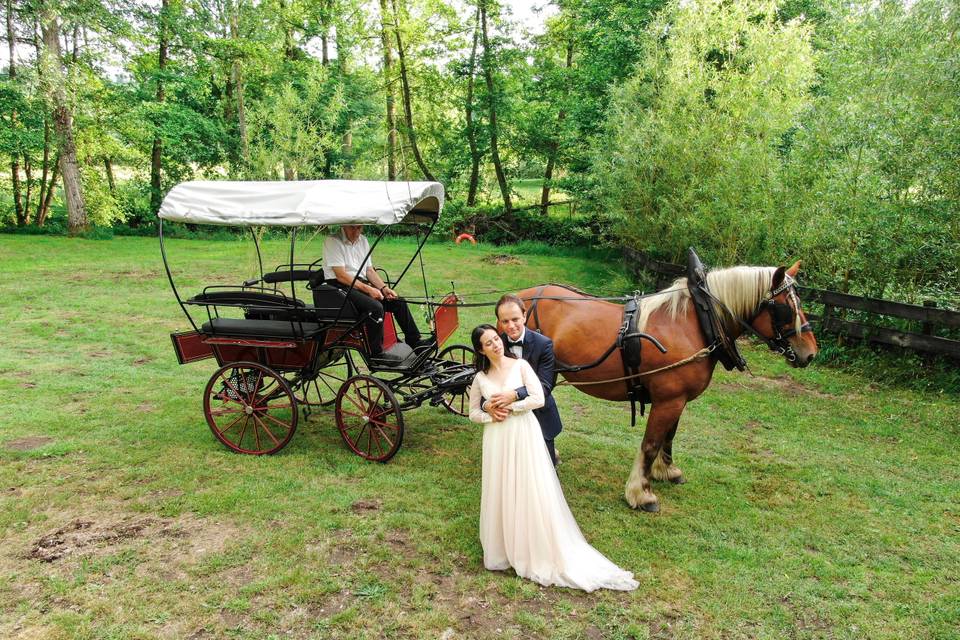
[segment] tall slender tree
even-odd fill
[[[29,222],[29,210],[24,205],[21,192],[19,152],[15,151],[10,154],[11,158],[11,178],[17,224],[23,226]],[[16,82],[16,36],[14,26],[12,0],[6,0],[6,26],[9,54],[9,61],[8,74],[12,85]],[[16,127],[18,116],[15,109],[10,114],[11,124]]]
[[[397,11],[396,0],[391,0],[393,6],[394,32],[396,40],[401,84],[401,89],[405,118],[405,130],[410,147],[416,163],[425,178],[430,181],[436,180],[424,162],[417,140],[413,119],[412,100],[406,58],[401,31],[401,13]]]
[[[384,88],[386,99],[387,155],[387,171],[388,181],[396,180],[396,158],[397,142],[396,111],[393,84],[393,59],[388,27],[390,20],[386,0],[380,0],[381,36],[383,52],[383,66]]]
[[[155,99],[158,104],[162,104],[165,100],[164,74],[167,66],[168,52],[168,36],[169,0],[162,0],[160,11],[158,15],[158,55],[157,82]],[[160,125],[155,123],[155,133],[152,146],[151,159],[151,209],[155,212],[159,210],[162,198],[162,186],[161,179],[163,144],[160,134]]]
[[[557,135],[552,138],[548,144],[547,160],[545,169],[541,195],[541,214],[544,216],[548,215],[550,194],[551,190],[554,170],[560,146],[559,137],[561,134],[560,130],[566,117],[566,111],[562,106],[559,110],[557,120],[558,128]],[[569,72],[573,65],[573,48],[574,44],[572,38],[567,39],[565,68]],[[567,89],[569,89],[569,84],[566,77],[564,83]]]
[[[479,5],[475,17],[471,51],[468,68],[467,89],[465,109],[465,122],[471,161],[471,167],[466,206],[475,206],[479,182],[479,175],[480,163],[482,158],[478,148],[476,126],[474,122],[473,111],[474,92],[476,73],[476,56],[478,44],[480,27],[480,10]]]
[[[68,231],[72,236],[83,232],[89,227],[82,187],[81,171],[77,160],[76,149],[73,132],[73,117],[65,88],[67,80],[61,57],[59,16],[51,4],[44,6],[41,18],[41,25],[43,37],[43,66],[46,91],[53,106],[53,118],[58,140],[60,171],[63,177],[63,184],[68,216]]]
[[[501,192],[505,209],[508,213],[512,211],[512,205],[509,187],[500,156],[498,145],[498,127],[496,115],[496,94],[493,79],[491,50],[488,33],[486,0],[480,0],[481,33],[483,48],[483,68],[487,91],[489,115],[490,145],[490,151],[496,175]]]
[[[244,165],[248,165],[250,160],[248,135],[246,122],[245,93],[243,70],[243,59],[235,53],[231,67],[231,80],[236,106],[236,116],[241,148],[241,158]],[[236,45],[240,40],[239,21],[242,6],[242,0],[236,0],[230,3],[229,9],[230,13],[229,20],[230,36]]]

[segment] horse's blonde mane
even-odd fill
[[[753,314],[760,302],[771,289],[775,267],[737,266],[711,271],[707,274],[707,284],[710,292],[738,317],[745,320]],[[687,278],[678,278],[664,291],[642,300],[637,325],[639,331],[643,331],[650,317],[659,310],[664,310],[671,320],[675,320],[686,311],[691,299],[687,285]],[[729,315],[721,310],[718,316],[727,324],[735,322]]]

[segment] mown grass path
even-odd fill
[[[480,429],[435,407],[407,413],[407,434],[399,454],[387,465],[367,464],[343,447],[329,414],[314,415],[280,454],[262,459],[231,454],[215,441],[201,416],[201,390],[215,368],[211,361],[178,367],[167,334],[187,326],[168,288],[155,239],[96,241],[0,236],[0,395],[0,638],[383,638],[460,637],[493,638],[956,638],[960,632],[960,471],[960,402],[955,398],[884,389],[838,371],[815,367],[797,372],[758,348],[745,347],[754,374],[719,372],[708,392],[685,412],[674,449],[689,484],[657,486],[663,513],[653,516],[628,510],[621,493],[642,431],[630,428],[627,406],[596,401],[566,386],[556,390],[566,429],[557,441],[564,460],[559,473],[569,502],[587,538],[614,561],[636,572],[642,586],[631,594],[545,589],[512,576],[484,571],[478,537]],[[516,264],[494,266],[494,248],[431,244],[424,250],[429,279],[438,294],[451,279],[465,293],[562,280],[600,294],[631,290],[618,265],[561,256],[518,254]],[[204,282],[238,282],[256,271],[250,242],[171,241],[169,252],[188,296]],[[381,262],[394,269],[413,248],[408,241],[394,240],[382,247]],[[465,309],[459,340],[491,310]],[[283,261],[284,242],[269,242],[270,265]],[[318,238],[302,243],[308,253],[321,251]]]

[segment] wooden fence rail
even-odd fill
[[[960,312],[937,308],[936,303],[931,301],[925,302],[922,306],[800,286],[798,290],[804,301],[822,304],[824,309],[821,315],[807,314],[819,333],[831,333],[865,341],[901,347],[912,350],[938,354],[960,359],[960,341],[932,335],[937,329],[960,329]],[[654,275],[657,290],[667,286],[676,278],[685,276],[686,268],[677,264],[656,260],[627,247],[624,256],[632,273],[636,274],[645,271]],[[887,328],[841,318],[837,314],[838,309],[850,310],[872,315],[892,317],[921,323],[921,333]]]

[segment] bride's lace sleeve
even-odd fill
[[[537,409],[544,406],[545,402],[545,398],[542,384],[534,371],[528,362],[524,360],[520,360],[518,364],[522,369],[520,371],[524,385],[528,393],[527,397],[521,400],[511,403],[510,409],[515,412]]]
[[[492,416],[481,409],[482,396],[482,392],[480,388],[480,376],[483,374],[479,371],[474,378],[469,391],[470,409],[469,417],[471,421],[479,423],[486,423],[494,421]]]

